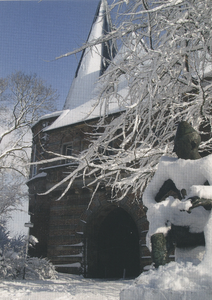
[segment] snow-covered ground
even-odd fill
[[[121,291],[120,296],[120,300],[166,300],[164,299],[173,300],[200,300],[207,300],[212,299],[212,283],[211,264],[209,261],[208,267],[204,266],[204,259],[203,262],[196,266],[191,263],[192,262],[182,263],[172,262],[164,266],[160,266],[158,270],[152,269],[150,271],[143,273],[137,278],[134,281],[132,285],[125,288]]]
[[[37,280],[30,281],[28,280],[0,280],[0,300],[20,300],[41,300],[39,299],[50,300],[56,299],[59,300],[118,300],[120,292],[123,288],[127,288],[131,284],[133,283],[133,280],[114,280],[86,279],[80,276],[75,275],[63,274],[59,273],[57,279],[53,280],[43,280],[45,281]]]

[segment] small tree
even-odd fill
[[[5,78],[0,79],[0,101],[1,105],[0,112],[0,188],[1,192],[0,201],[0,216],[1,218],[7,215],[11,210],[16,208],[25,194],[21,184],[28,174],[28,168],[27,164],[30,160],[31,138],[31,125],[36,122],[40,116],[54,109],[57,96],[56,92],[50,86],[46,86],[43,80],[39,79],[36,75],[27,75],[22,72],[17,72]]]

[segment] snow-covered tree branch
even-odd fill
[[[22,162],[28,162],[29,158],[29,150],[31,146],[30,130],[32,124],[37,121],[40,116],[49,111],[52,111],[55,107],[55,101],[57,97],[56,92],[50,87],[45,86],[44,82],[35,75],[26,75],[21,72],[16,72],[7,78],[1,79],[0,84],[1,117],[0,144],[0,153],[1,169],[13,168],[20,171],[23,167]],[[11,161],[15,158],[16,162],[12,165]],[[21,164],[19,170],[19,163]]]
[[[21,190],[21,184],[28,174],[28,168],[27,164],[30,160],[31,138],[31,125],[36,122],[41,115],[54,109],[57,96],[56,92],[49,86],[49,87],[40,79],[35,75],[26,75],[21,72],[17,72],[5,78],[0,79],[0,101],[1,105],[0,112],[1,118],[0,123],[1,127],[0,132],[0,188],[1,192],[0,207],[0,217],[4,216],[19,204],[20,204],[20,198],[24,197],[25,193]]]
[[[204,136],[200,151],[211,151],[211,130],[212,92],[212,44],[212,23],[211,19],[212,9],[212,4],[210,0],[166,1],[126,1],[122,0],[113,2],[112,7],[118,8],[116,24],[113,31],[101,39],[93,41],[70,53],[63,55],[65,56],[95,45],[112,38],[119,39],[122,45],[117,55],[100,80],[101,91],[98,105],[108,104],[117,100],[124,113],[113,117],[107,124],[107,118],[101,119],[97,127],[97,133],[99,128],[104,128],[103,132],[92,137],[90,147],[75,159],[78,163],[78,168],[65,179],[71,183],[76,176],[82,176],[85,182],[88,177],[93,178],[89,185],[96,184],[101,181],[112,187],[113,199],[121,199],[130,191],[140,198],[144,188],[154,172],[160,157],[165,154],[172,155],[173,147],[173,141],[178,121],[185,120],[189,122]],[[120,88],[123,84],[127,88],[125,93],[120,93]]]

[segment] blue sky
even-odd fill
[[[87,38],[99,0],[70,0],[68,1],[0,1],[0,73],[0,77],[4,77],[16,71],[23,71],[28,74],[35,73],[49,84],[55,89],[57,89],[60,96],[57,105],[58,109],[62,109],[64,103],[74,75],[80,55],[72,56],[55,61],[54,58],[79,47]]]

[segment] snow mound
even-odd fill
[[[135,281],[133,285],[121,291],[120,296],[120,300],[141,300],[160,300],[164,299],[175,300],[179,300],[183,299],[190,300],[190,299],[195,300],[207,300],[212,298],[212,275],[203,268],[199,266],[194,266],[191,262],[187,263],[180,263],[172,262],[164,266],[160,266],[158,270],[152,269],[146,273],[142,273]]]

